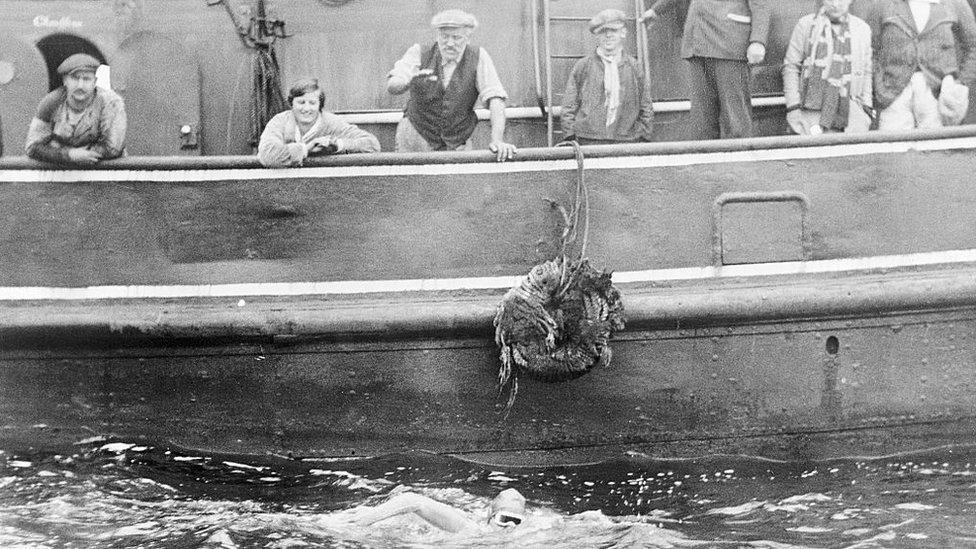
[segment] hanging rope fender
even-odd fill
[[[531,378],[548,382],[566,381],[581,376],[597,366],[606,367],[613,357],[609,342],[614,332],[624,328],[623,305],[619,291],[611,284],[612,273],[599,271],[592,267],[584,256],[588,237],[588,197],[583,170],[583,156],[578,144],[571,143],[576,153],[577,167],[577,186],[573,209],[570,214],[563,212],[565,223],[562,239],[562,254],[555,259],[534,266],[520,284],[507,292],[499,306],[494,320],[496,345],[500,348],[499,391],[511,382],[507,411],[513,404],[518,388],[518,375],[523,372]],[[581,233],[583,237],[578,256],[572,260],[566,257],[566,250]],[[583,226],[580,233],[581,215]]]

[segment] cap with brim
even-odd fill
[[[449,9],[437,13],[431,20],[431,27],[436,28],[469,28],[473,29],[477,27],[478,23],[474,16],[459,9]]]
[[[626,16],[621,10],[613,9],[606,9],[595,15],[589,22],[589,28],[590,32],[595,34],[599,32],[604,28],[610,28],[619,29],[624,27],[626,23]]]
[[[101,63],[90,55],[82,53],[78,53],[70,56],[63,61],[58,67],[57,71],[60,76],[68,75],[80,70],[95,72]]]

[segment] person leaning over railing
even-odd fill
[[[96,86],[96,72],[100,62],[90,55],[79,53],[67,57],[57,69],[63,80],[63,85],[47,94],[40,102],[35,115],[30,124],[25,145],[26,154],[33,159],[63,164],[91,165],[103,160],[115,158],[123,155],[126,130],[126,115],[123,99],[114,91]]]
[[[609,9],[600,12],[589,21],[589,31],[597,36],[597,47],[593,52],[577,61],[570,74],[563,98],[561,125],[567,139],[575,140],[581,144],[617,143],[651,140],[653,128],[653,105],[643,72],[635,59],[624,52],[623,42],[626,37],[626,16],[621,10]]]
[[[877,4],[869,21],[874,29],[874,82],[876,105],[879,110],[879,130],[908,130],[914,128],[934,128],[961,123],[968,107],[968,88],[976,79],[976,19],[967,0],[890,0]]]
[[[472,149],[471,138],[478,121],[474,109],[477,103],[487,104],[490,113],[491,137],[489,148],[500,162],[513,158],[517,152],[516,145],[504,141],[506,92],[500,81],[492,59],[484,48],[469,45],[471,34],[477,26],[477,19],[472,15],[456,8],[436,13],[430,23],[436,31],[436,43],[422,47],[418,44],[412,45],[396,63],[388,75],[387,92],[396,95],[409,91],[410,95],[404,115],[397,127],[395,148],[399,152],[414,152],[468,150]]]
[[[341,153],[376,152],[380,150],[379,142],[374,135],[344,121],[335,114],[323,110],[325,96],[316,79],[306,79],[296,83],[290,88],[287,100],[292,109],[276,114],[267,124],[260,138],[258,149],[258,158],[262,165],[269,167],[299,166],[310,156]]]
[[[803,16],[794,27],[784,59],[782,72],[787,121],[791,130],[800,135],[818,134],[824,132],[867,132],[871,126],[872,88],[872,65],[871,28],[863,20],[849,13],[852,0],[822,0],[819,9],[814,13]]]

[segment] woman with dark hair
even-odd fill
[[[324,94],[315,78],[296,82],[289,91],[288,100],[291,109],[275,115],[264,128],[258,147],[258,158],[262,165],[272,167],[300,166],[308,156],[327,154],[365,152],[376,152],[380,150],[379,142],[372,134],[342,120],[335,114],[323,111]]]

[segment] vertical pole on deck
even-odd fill
[[[637,53],[638,59],[644,71],[644,78],[647,93],[650,93],[650,77],[650,62],[648,53],[649,49],[647,41],[647,30],[640,18],[644,11],[644,5],[643,0],[634,0],[635,12],[635,39],[637,47]]]
[[[553,111],[552,102],[553,98],[552,89],[551,25],[550,19],[549,0],[541,0],[543,8],[544,28],[545,65],[546,81],[547,131],[547,142],[549,147],[553,146]]]
[[[532,10],[531,17],[534,73],[536,98],[540,111],[540,115],[545,116],[547,111],[543,96],[543,86],[541,76],[541,64],[539,44],[539,11],[538,0],[532,0],[530,8]]]

